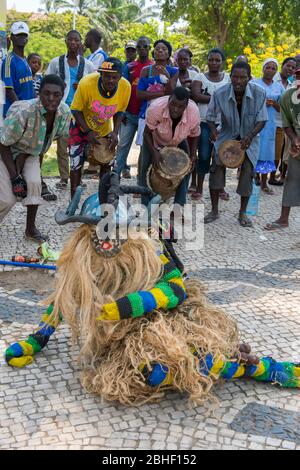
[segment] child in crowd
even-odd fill
[[[42,63],[40,55],[36,53],[32,53],[28,56],[27,60],[32,72],[33,82],[34,87],[36,95],[36,96],[40,96],[39,95],[40,86],[43,76],[40,72],[41,70]]]

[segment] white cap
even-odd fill
[[[21,22],[14,22],[11,26],[10,32],[15,35],[22,34],[27,34],[29,37],[29,29],[28,25],[24,22],[20,21]]]

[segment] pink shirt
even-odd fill
[[[151,102],[146,114],[146,124],[153,133],[154,146],[177,146],[188,137],[198,137],[200,134],[200,115],[198,107],[193,101],[189,100],[188,105],[183,114],[181,120],[177,125],[175,129],[174,135],[172,135],[172,120],[169,113],[168,103],[169,101],[169,96],[163,96],[165,97],[158,98]]]

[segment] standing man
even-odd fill
[[[241,148],[247,152],[240,172],[237,192],[241,197],[240,210],[238,220],[242,227],[252,227],[252,222],[246,215],[247,205],[252,192],[253,173],[259,156],[259,133],[268,119],[266,104],[266,94],[264,90],[251,82],[251,67],[245,62],[235,62],[231,70],[231,82],[215,91],[209,104],[206,117],[207,123],[211,131],[211,139],[214,143],[214,154],[210,172],[209,184],[212,207],[211,212],[205,217],[204,222],[209,223],[219,218],[218,205],[220,192],[225,188],[226,180],[226,170],[219,160],[218,153],[220,145],[227,140],[240,140]],[[221,116],[221,131],[217,131],[216,123],[219,122]]]
[[[141,186],[147,186],[147,174],[150,164],[157,166],[161,158],[160,151],[165,146],[177,147],[185,151],[189,155],[193,168],[196,161],[198,141],[200,133],[200,115],[198,107],[193,101],[189,99],[190,93],[185,87],[176,87],[170,95],[158,98],[151,103],[147,111],[143,143],[141,151],[140,182]],[[183,206],[186,202],[186,196],[188,188],[189,174],[183,180],[176,190],[174,203]],[[142,200],[143,205],[148,205],[149,198],[143,195]],[[189,137],[189,144],[186,142]]]
[[[101,33],[96,29],[91,29],[86,35],[84,44],[85,48],[90,49],[91,54],[86,58],[93,63],[95,70],[98,70],[102,64],[109,56],[103,50],[100,46],[102,38]]]
[[[47,151],[55,139],[68,135],[71,115],[68,106],[61,102],[64,94],[64,83],[60,78],[54,75],[50,75],[42,79],[39,98],[14,103],[10,108],[4,123],[0,138],[0,222],[17,202],[17,197],[22,198],[23,205],[27,207],[27,218],[25,236],[39,243],[45,241],[47,237],[41,234],[35,225],[35,221],[38,208],[42,201],[41,196],[41,181],[39,156]]]
[[[287,228],[289,225],[290,208],[300,206],[300,67],[297,67],[295,71],[296,79],[296,86],[289,89],[283,94],[280,100],[282,123],[284,131],[291,143],[289,154],[287,176],[286,175],[284,186],[281,213],[280,217],[275,221],[266,225],[265,229],[271,231],[283,228]]]
[[[137,54],[137,45],[136,41],[132,40],[129,40],[125,45],[125,52],[126,60],[124,64],[125,65],[130,63],[136,60]]]
[[[126,111],[121,125],[120,136],[120,140],[116,157],[116,163],[117,165],[116,170],[120,175],[121,171],[124,178],[131,178],[130,168],[127,164],[128,155],[136,132],[138,128],[139,116],[141,106],[141,102],[137,97],[137,89],[141,71],[146,66],[151,65],[152,61],[149,60],[150,44],[150,40],[146,37],[140,37],[137,42],[138,59],[125,65],[123,75],[131,84],[131,95],[128,107]]]
[[[24,51],[29,39],[29,29],[27,24],[23,22],[14,22],[11,27],[11,39],[13,46],[13,51],[9,53],[3,61],[1,73],[1,78],[4,83],[6,94],[6,102],[4,106],[3,114],[5,118],[10,107],[15,101],[24,100],[29,100],[35,98],[35,93],[33,83],[32,72],[25,57]]]
[[[80,80],[85,76],[95,71],[94,65],[88,60],[83,58],[79,53],[82,46],[82,40],[79,31],[71,30],[66,37],[67,54],[53,59],[50,63],[45,75],[52,74],[58,75],[65,82],[65,90],[63,98],[63,101],[70,107]],[[68,184],[69,170],[68,139],[65,137],[57,141],[57,156],[60,178],[60,182],[55,185],[59,189],[66,189]]]
[[[131,87],[128,81],[122,77],[122,62],[116,58],[110,57],[102,65],[100,69],[100,74],[96,72],[83,78],[79,84],[71,106],[75,122],[71,124],[69,143],[70,156],[71,162],[71,196],[73,196],[77,186],[80,184],[81,176],[81,172],[86,156],[86,147],[88,143],[97,145],[99,137],[105,137],[110,139],[110,147],[113,151],[118,143],[118,134],[122,119],[129,102],[131,91]],[[100,165],[100,177],[105,173],[110,170],[110,164]]]

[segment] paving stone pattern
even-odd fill
[[[67,325],[62,325],[46,349],[37,356],[32,365],[24,369],[8,368],[2,358],[0,368],[0,449],[7,449],[254,449],[300,449],[299,434],[300,398],[299,390],[279,389],[270,385],[242,380],[218,384],[215,389],[216,403],[194,408],[189,407],[186,396],[171,392],[159,403],[142,406],[138,409],[125,407],[115,403],[102,402],[100,398],[86,393],[80,385],[80,374],[75,359],[77,350],[70,347],[70,333]],[[276,196],[262,195],[260,213],[254,220],[254,228],[241,228],[236,221],[239,199],[235,192],[237,182],[235,172],[230,171],[227,188],[230,193],[230,202],[221,202],[221,216],[218,221],[205,227],[204,249],[197,251],[186,251],[182,242],[178,244],[177,249],[190,275],[201,279],[207,288],[209,299],[219,305],[235,318],[241,331],[241,339],[250,343],[258,355],[270,355],[280,360],[300,360],[299,274],[300,270],[300,211],[292,210],[290,229],[269,233],[263,229],[264,224],[276,219],[280,211],[282,188],[274,187]],[[5,284],[5,272],[11,273],[11,268],[0,268],[0,351],[12,342],[26,337],[36,325],[43,308],[37,304],[45,296],[39,293],[39,282],[32,286],[17,285],[13,289]],[[23,238],[25,211],[18,204],[0,226],[0,259],[9,259],[16,254],[36,255],[36,246]],[[56,226],[53,219],[56,210],[67,205],[68,193],[60,190],[57,202],[43,204],[38,213],[38,226],[50,236],[52,249],[60,249],[74,226]],[[87,195],[97,191],[97,181],[87,178]],[[206,185],[204,194],[205,211],[209,211],[209,197]],[[49,179],[49,187],[55,191],[55,179]],[[24,280],[29,270],[24,270]],[[131,158],[135,161],[137,152]]]

